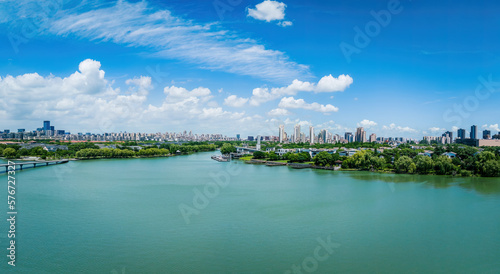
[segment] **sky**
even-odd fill
[[[44,120],[50,120],[54,128],[73,132],[168,132],[219,133],[230,136],[278,135],[278,127],[283,124],[287,133],[292,134],[294,125],[299,124],[303,132],[308,134],[309,126],[342,135],[362,125],[368,133],[386,137],[404,137],[420,139],[424,136],[439,136],[446,131],[478,125],[481,130],[499,131],[500,115],[500,3],[496,1],[356,0],[345,1],[295,0],[271,1],[217,0],[125,1],[50,0],[46,1],[0,0],[0,130],[35,129],[41,127]]]

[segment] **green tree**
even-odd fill
[[[433,162],[432,158],[427,156],[420,155],[415,157],[414,161],[416,165],[416,172],[420,174],[428,174],[432,172],[433,170]]]
[[[225,154],[236,153],[237,150],[236,147],[229,143],[226,143],[222,145],[221,149],[220,149],[222,154]]]
[[[401,156],[397,161],[396,159],[394,166],[397,173],[413,173],[415,172],[417,167],[411,158],[407,156]]]
[[[375,156],[370,156],[369,159],[370,164],[373,169],[378,170],[383,170],[386,162],[384,158],[382,158]]]
[[[16,150],[10,147],[7,148],[3,150],[3,155],[7,158],[11,158],[15,156],[16,154]]]
[[[500,164],[498,161],[494,160],[487,160],[482,166],[481,175],[487,177],[496,177],[500,176]]]
[[[279,159],[279,155],[277,154],[273,151],[272,150],[269,154],[269,160],[274,161],[280,160]]]
[[[268,154],[261,151],[255,151],[253,154],[253,158],[256,159],[265,159],[267,155]]]
[[[433,160],[434,164],[434,169],[437,175],[449,175],[453,174],[453,172],[457,170],[455,166],[452,164],[452,160],[445,156],[438,156]]]
[[[321,151],[323,152],[319,152],[313,159],[315,165],[318,166],[324,166],[331,165],[332,159],[332,155],[325,151]]]

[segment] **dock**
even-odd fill
[[[65,159],[61,160],[47,161],[21,161],[15,162],[12,164],[0,164],[0,174],[3,173],[7,173],[9,170],[9,166],[15,166],[15,171],[18,171],[30,168],[37,168],[35,167],[54,165],[68,163],[69,160]],[[2,167],[5,167],[5,172],[4,170]]]

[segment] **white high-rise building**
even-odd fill
[[[294,128],[294,134],[295,140],[293,140],[297,143],[298,143],[302,140],[300,140],[301,135],[301,131],[300,126],[299,124],[296,124]]]
[[[314,133],[314,127],[312,126],[309,127],[309,132],[310,144],[313,145],[314,143],[315,136]]]
[[[279,143],[283,143],[284,138],[285,139],[284,135],[285,135],[284,129],[284,125],[280,125],[279,128]]]

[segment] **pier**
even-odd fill
[[[48,161],[30,161],[24,162],[20,161],[13,164],[0,164],[0,174],[2,173],[6,173],[10,170],[8,170],[9,166],[13,166],[13,165],[17,168],[14,169],[17,171],[30,168],[35,168],[41,166],[45,166],[61,164],[68,163],[68,162],[67,158],[62,160]],[[4,172],[2,167],[6,167]]]

